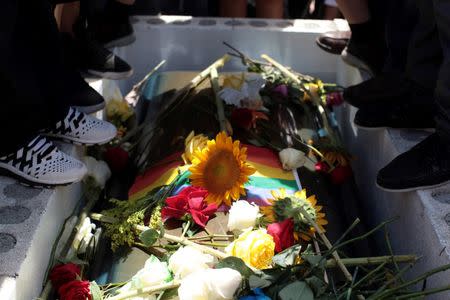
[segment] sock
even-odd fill
[[[379,34],[376,27],[374,23],[370,18],[368,21],[363,23],[349,24],[352,34],[350,38],[356,42],[363,42],[374,38],[374,36],[378,36]]]
[[[107,15],[111,17],[124,17],[128,18],[131,9],[131,5],[126,5],[114,0],[109,0],[108,2],[105,10]]]

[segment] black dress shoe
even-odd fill
[[[435,128],[435,123],[432,105],[433,105],[431,100],[429,104],[423,104],[419,105],[407,103],[386,104],[380,105],[382,104],[367,105],[359,109],[356,114],[354,120],[354,124],[359,128],[369,130],[390,128],[403,129],[426,129],[430,130]]]
[[[406,79],[403,75],[397,74],[384,74],[372,78],[355,85],[345,88],[343,95],[344,100],[353,106],[360,107],[366,104],[383,103],[390,103],[402,98],[409,97],[408,95],[417,89],[413,87],[413,82]],[[430,90],[429,95],[433,94]],[[421,93],[425,95],[425,92]]]
[[[384,190],[394,192],[404,192],[436,187],[450,182],[450,145],[441,140],[437,133],[434,133],[418,144],[410,150],[400,155],[391,162],[384,168],[379,171],[377,178],[377,185]]]
[[[322,34],[316,39],[316,43],[320,48],[329,53],[334,54],[341,54],[350,39],[351,33],[350,31],[329,31],[331,32],[326,32]]]

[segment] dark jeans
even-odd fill
[[[408,46],[418,19],[418,10],[416,4],[416,0],[395,0],[393,1],[384,1],[385,9],[387,6],[387,13],[385,25],[387,52],[386,61],[383,72],[390,73],[404,74],[407,61],[407,56]]]
[[[450,0],[417,0],[417,5],[419,13],[419,20],[416,26],[408,49],[407,66],[407,76],[419,85],[429,89],[435,89],[435,105],[437,132],[442,138],[450,143]]]
[[[0,4],[0,89],[2,93],[2,118],[0,118],[0,135],[2,139],[0,146],[0,156],[12,152],[35,136],[39,130],[49,126],[64,117],[68,109],[68,105],[63,100],[65,70],[62,63],[62,55],[58,30],[47,0],[3,0]]]
[[[434,11],[437,29],[443,56],[443,60],[440,66],[438,76],[436,87],[436,105],[437,115],[436,119],[437,125],[437,132],[450,143],[450,0],[434,0],[433,3],[434,7]]]

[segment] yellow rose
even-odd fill
[[[227,254],[233,256],[240,258],[248,265],[254,268],[263,269],[270,267],[274,254],[275,244],[271,235],[267,234],[266,229],[261,229],[257,230],[248,230],[244,232],[226,248]]]
[[[208,139],[205,135],[201,134],[197,135],[195,135],[194,131],[191,131],[191,132],[188,136],[185,141],[185,151],[182,157],[185,164],[190,164],[192,161],[193,157],[193,153],[198,149],[202,149],[207,146]]]

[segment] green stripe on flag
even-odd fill
[[[298,188],[297,184],[295,180],[290,180],[275,178],[260,177],[256,177],[250,176],[250,181],[246,184],[245,185],[246,187],[251,186],[260,188],[271,189],[275,189],[284,188],[292,190],[298,190]]]

